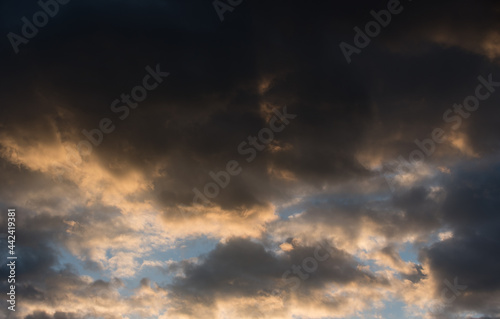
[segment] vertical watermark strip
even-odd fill
[[[8,231],[7,229],[8,237],[7,241],[8,245],[7,267],[9,270],[8,283],[10,284],[9,288],[9,292],[7,294],[7,302],[11,305],[7,307],[11,311],[15,311],[16,301],[16,284],[15,286],[16,278],[16,261],[17,257],[15,251],[15,236],[16,228],[15,221],[16,213],[15,209],[8,209]]]

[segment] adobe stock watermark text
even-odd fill
[[[7,241],[8,245],[7,268],[9,270],[9,274],[7,280],[8,284],[10,284],[8,287],[9,293],[8,291],[7,296],[8,310],[15,311],[16,305],[16,262],[17,256],[15,256],[15,247],[16,237],[15,239],[16,226],[15,221],[16,213],[15,209],[8,209],[8,219],[7,217],[8,225],[7,223],[8,228],[7,232],[8,234]]]

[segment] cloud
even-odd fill
[[[315,247],[298,245],[284,254],[277,254],[266,249],[260,244],[248,239],[232,238],[224,244],[220,244],[206,256],[196,262],[182,263],[182,274],[175,278],[174,282],[166,287],[170,292],[177,310],[172,314],[195,317],[199,311],[207,311],[213,315],[225,313],[242,313],[243,309],[248,309],[247,317],[257,316],[262,311],[268,311],[278,316],[286,317],[290,311],[302,308],[306,309],[316,304],[325,311],[344,313],[350,312],[340,301],[328,302],[328,295],[337,296],[329,290],[333,288],[342,298],[344,303],[357,304],[360,309],[371,303],[368,297],[382,297],[375,292],[380,288],[389,285],[386,277],[362,269],[361,265],[350,255],[333,247],[328,248],[330,258],[319,263],[316,271],[310,274],[308,279],[302,281],[300,287],[296,290],[291,289],[291,282],[282,280],[285,271],[292,269],[292,265],[301,265],[306,257],[314,256]],[[291,275],[297,279],[297,275]]]
[[[16,56],[5,41],[1,43],[2,78],[0,119],[0,208],[15,207],[18,211],[19,272],[24,277],[20,288],[22,316],[30,318],[126,317],[286,318],[360,315],[366,309],[382,310],[385,301],[402,301],[422,317],[433,315],[428,310],[443,308],[437,316],[498,318],[498,211],[498,137],[500,92],[495,92],[455,130],[443,118],[443,112],[473,93],[480,75],[499,81],[499,5],[493,1],[401,3],[406,9],[348,65],[337,45],[343,41],[353,42],[354,28],[371,20],[370,11],[385,8],[388,1],[327,2],[306,6],[303,1],[246,1],[221,25],[209,1],[129,1],[125,3],[94,1],[69,4]],[[127,106],[130,113],[124,120],[110,108],[112,102],[142,82],[146,66],[158,64],[172,75],[136,107]],[[268,125],[273,110],[285,107],[297,117],[248,163],[237,147]],[[282,273],[314,254],[315,244],[324,240],[332,244],[332,255],[294,292],[282,286]],[[393,173],[387,166],[401,155],[407,159],[418,141],[428,138],[436,127],[445,130],[445,141],[412,172]],[[194,204],[193,187],[201,188],[211,180],[209,173],[223,170],[229,160],[237,160],[244,170],[207,205]],[[81,131],[95,129],[105,117],[117,127],[86,155],[70,151],[86,138]],[[33,15],[34,6],[11,3],[5,6],[4,34],[22,28],[20,17]],[[213,251],[194,251],[187,259],[175,254],[179,246],[203,237],[220,243]],[[450,305],[441,303],[440,294],[455,277],[469,288]],[[100,274],[94,278],[79,273],[76,266],[66,265],[61,253],[70,254],[83,269]],[[173,282],[137,278],[153,268]],[[396,189],[391,193],[385,177],[394,174]]]

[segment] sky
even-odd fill
[[[480,0],[289,1],[235,0],[62,0],[16,1],[0,0],[0,217],[0,319],[137,319],[141,318],[204,319],[500,319],[500,2]],[[8,282],[13,270],[15,282]]]

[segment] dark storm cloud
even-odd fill
[[[58,254],[55,248],[54,244],[61,240],[65,228],[61,218],[44,215],[39,215],[31,217],[24,217],[20,214],[17,215],[21,215],[16,218],[16,242],[15,249],[16,255],[22,262],[17,265],[16,269],[18,272],[17,277],[23,281],[38,280],[48,273],[51,267],[57,265]],[[5,263],[0,266],[3,283],[6,283],[9,271]],[[2,229],[6,229],[7,221],[6,217],[1,220]],[[2,246],[7,247],[7,237],[0,239]],[[8,251],[4,250],[2,255],[6,255]]]
[[[124,284],[118,279],[114,278],[110,281],[96,280],[90,281],[80,276],[75,268],[70,264],[62,265],[59,261],[59,254],[47,243],[47,238],[42,237],[36,238],[31,237],[28,247],[25,243],[17,244],[16,251],[18,265],[16,269],[16,292],[19,297],[17,308],[18,312],[25,309],[25,306],[45,308],[46,307],[54,307],[54,309],[68,309],[66,304],[78,299],[83,303],[97,298],[103,302],[115,303],[116,289]],[[51,316],[42,311],[37,311],[24,318],[51,318],[58,319],[69,318],[73,319],[86,317],[72,313],[58,312]],[[1,285],[3,291],[8,291],[9,284],[3,279]],[[7,272],[2,265],[1,274],[3,278],[7,278]],[[19,232],[18,237],[25,235],[23,232]]]
[[[189,205],[193,197],[192,189],[208,182],[208,170],[221,170],[229,159],[243,160],[236,150],[239,143],[267,125],[259,114],[260,104],[267,103],[280,107],[286,105],[298,116],[289,128],[276,136],[276,142],[293,145],[292,149],[275,154],[265,151],[247,168],[248,174],[238,178],[213,201],[226,208],[259,205],[276,197],[286,196],[286,191],[269,186],[268,165],[290,171],[301,181],[317,186],[371,176],[357,160],[356,153],[373,140],[400,133],[404,136],[398,144],[386,144],[381,151],[396,156],[414,148],[413,139],[426,137],[435,125],[442,124],[441,116],[444,109],[419,107],[415,104],[424,98],[428,104],[450,106],[475,79],[478,69],[486,70],[486,61],[451,50],[434,49],[420,56],[395,54],[383,49],[388,41],[402,41],[389,30],[405,28],[413,32],[405,21],[431,5],[423,2],[407,8],[387,29],[388,35],[373,40],[374,47],[366,49],[352,65],[347,65],[337,45],[341,40],[350,41],[353,35],[352,27],[367,22],[369,10],[385,7],[385,1],[350,4],[316,4],[305,9],[302,2],[252,2],[240,6],[224,24],[220,24],[210,5],[201,1],[187,4],[176,1],[154,2],[147,6],[132,1],[117,8],[114,2],[71,3],[62,8],[54,23],[43,30],[7,68],[10,77],[4,92],[5,100],[18,106],[18,112],[5,112],[5,121],[15,124],[29,138],[53,138],[39,118],[53,118],[63,139],[75,143],[85,138],[79,131],[96,128],[101,117],[111,118],[117,127],[93,152],[104,164],[115,161],[121,164],[108,169],[119,176],[134,167],[151,174],[154,164],[165,163],[164,173],[175,181],[175,187],[163,177],[154,179],[158,206],[166,209],[177,204]],[[110,103],[122,93],[128,92],[143,76],[145,66],[159,64],[172,75],[122,122],[109,108]],[[275,79],[267,92],[260,94],[258,87],[264,78]],[[489,125],[483,127],[484,134],[491,133],[495,120],[487,120]],[[490,110],[482,118],[495,119],[498,110]],[[425,26],[441,22],[432,16],[425,19]],[[368,133],[374,128],[383,127],[384,132]],[[29,93],[19,97],[19,86]],[[58,112],[54,105],[70,111]],[[436,66],[444,70],[436,76]],[[433,7],[436,17],[441,10]]]
[[[313,198],[301,204],[296,208],[302,210],[302,214],[282,223],[284,224],[313,225],[317,224],[337,229],[342,232],[346,238],[353,240],[363,234],[362,227],[366,222],[372,223],[370,228],[379,235],[391,240],[398,240],[410,234],[422,235],[430,233],[442,227],[442,213],[440,209],[440,201],[432,197],[432,188],[419,186],[406,189],[399,189],[389,197],[353,195],[345,194]]]
[[[399,153],[407,158],[411,148],[415,148],[414,139],[428,138],[432,130],[437,127],[445,129],[448,137],[453,133],[448,124],[443,121],[443,112],[455,104],[461,104],[466,95],[472,95],[477,84],[477,76],[492,74],[496,82],[500,77],[498,63],[500,55],[500,46],[498,40],[499,10],[498,3],[491,1],[462,1],[459,6],[447,1],[435,3],[423,2],[408,4],[408,10],[401,14],[374,43],[375,49],[371,58],[365,55],[359,57],[365,65],[374,66],[371,74],[379,85],[374,85],[374,99],[377,103],[377,117],[383,123],[379,124],[384,133],[390,135],[396,131],[402,132],[405,137],[396,144],[385,144],[385,153]],[[482,156],[498,151],[496,138],[498,130],[499,107],[497,107],[500,97],[498,90],[468,118],[464,120],[459,132],[467,133],[473,150]],[[461,154],[447,145],[438,145],[438,152],[426,161],[438,162],[442,159],[452,161]],[[488,58],[484,48],[486,46],[496,50],[496,58]],[[387,55],[391,55],[391,63],[382,64],[374,62]]]
[[[224,244],[220,244],[198,263],[185,263],[177,266],[171,267],[170,271],[177,271],[180,265],[183,271],[183,276],[176,278],[168,288],[176,299],[198,303],[210,304],[220,297],[248,297],[260,295],[270,295],[278,291],[289,292],[291,288],[291,282],[282,280],[283,274],[294,265],[302,265],[305,258],[315,256],[315,247],[302,246],[296,243],[293,250],[287,252],[283,255],[277,255],[267,250],[260,244],[247,239],[233,238]],[[318,262],[317,270],[309,274],[307,279],[303,280],[295,292],[301,295],[307,295],[311,292],[323,289],[328,285],[335,284],[341,286],[351,283],[359,285],[378,286],[388,285],[387,280],[367,271],[359,269],[360,264],[350,255],[333,247],[321,249],[321,254],[325,255],[325,249],[329,252],[329,258]],[[288,279],[293,277],[298,280],[298,275],[293,275],[290,270],[290,275],[284,276]]]
[[[39,211],[50,209],[55,209],[59,208],[63,200],[63,196],[41,196],[36,191],[45,187],[46,193],[50,193],[55,190],[55,192],[61,189],[57,185],[53,185],[53,179],[40,172],[33,172],[18,163],[12,163],[3,158],[0,158],[1,178],[4,182],[0,184],[0,196],[1,200],[0,205],[6,209],[15,206],[30,206],[30,203],[34,203]],[[70,193],[69,185],[65,185],[65,189]],[[32,196],[25,196],[27,192]],[[3,214],[0,218],[4,218]]]
[[[447,287],[442,282],[446,279],[450,281],[457,277],[460,285],[466,285],[465,294],[457,298],[453,305],[457,309],[473,310],[497,316],[500,312],[500,305],[497,300],[500,295],[500,277],[497,271],[500,267],[500,258],[498,253],[500,245],[500,238],[498,230],[500,226],[500,218],[498,212],[500,206],[499,199],[500,179],[498,162],[494,161],[479,161],[472,165],[471,163],[447,181],[447,197],[443,205],[444,217],[446,223],[455,235],[451,238],[437,243],[422,251],[421,258],[429,261],[431,270],[439,280],[438,292]]]
[[[95,281],[90,284],[81,278],[75,268],[69,264],[63,264],[59,261],[60,255],[57,249],[63,237],[64,227],[61,218],[44,215],[39,215],[32,217],[23,217],[20,213],[16,224],[16,244],[15,248],[16,256],[16,292],[18,296],[22,296],[18,302],[17,311],[22,310],[25,304],[57,307],[67,301],[68,295],[75,293],[82,297],[93,297],[108,298],[112,292],[111,282],[106,282],[99,280]],[[74,314],[59,312],[52,317],[43,312],[37,312],[25,318],[81,318]],[[3,291],[8,291],[7,287],[12,285],[6,282],[10,271],[3,263],[0,268],[0,273],[2,280],[0,286]],[[6,238],[1,238],[0,243],[3,247],[7,246]],[[2,229],[5,225],[4,221],[1,222]]]

